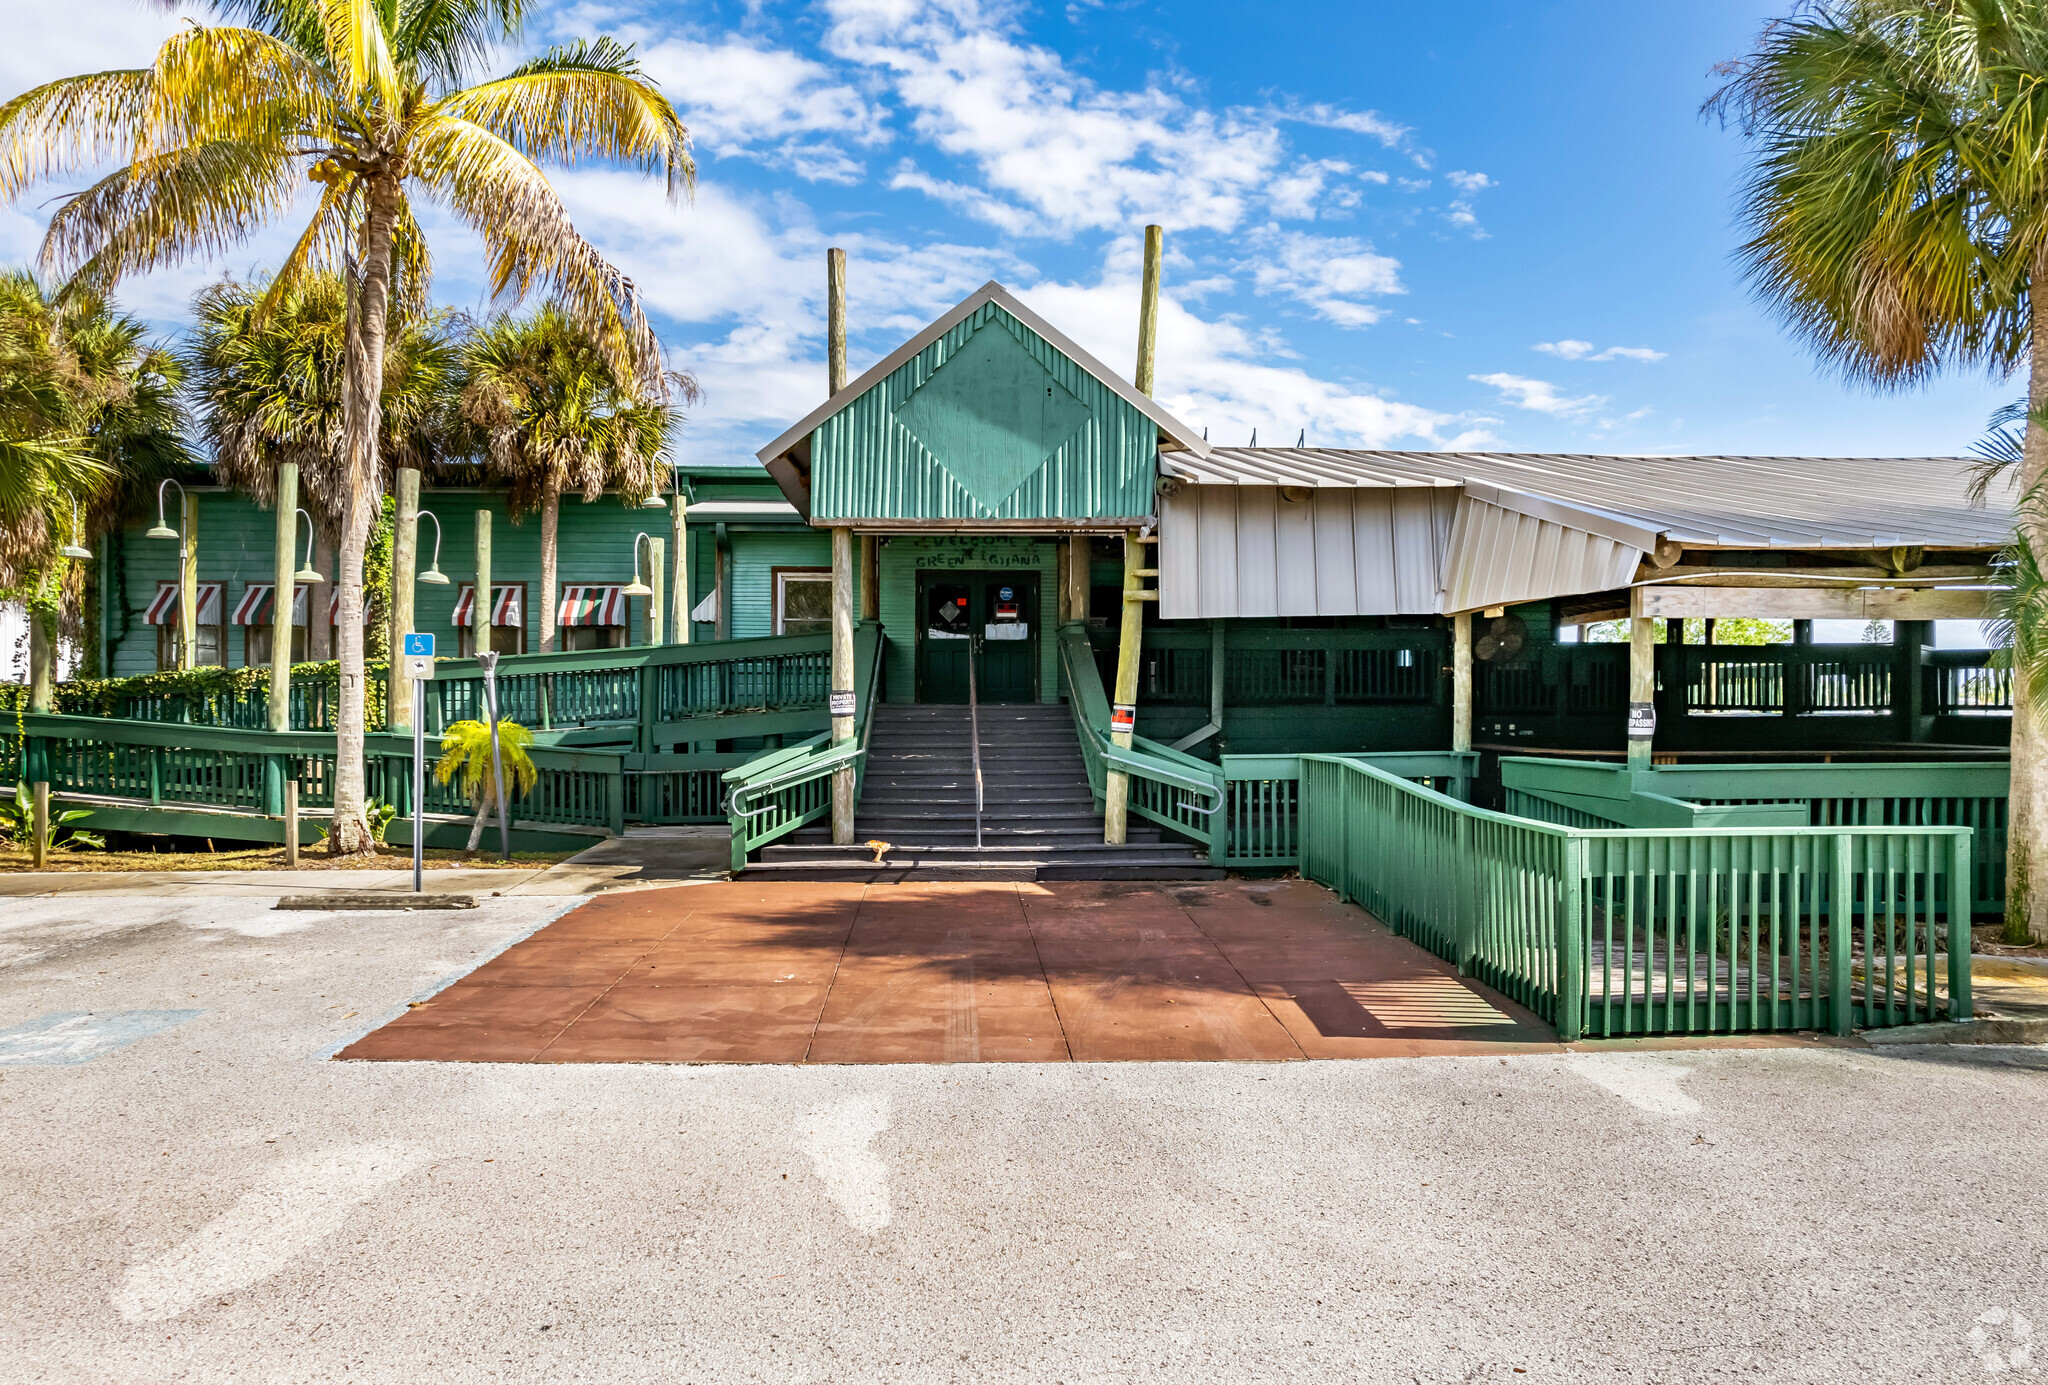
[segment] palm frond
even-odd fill
[[[568,212],[544,174],[529,158],[497,135],[473,123],[443,114],[422,121],[413,150],[413,173],[425,190],[468,222],[488,247],[493,294],[518,300],[543,283],[620,374],[651,394],[662,385],[659,344],[644,316],[635,287],[577,232]]]
[[[133,149],[151,99],[154,77],[150,69],[106,71],[65,78],[30,89],[0,105],[0,199],[12,200],[38,180],[66,176],[127,157]]]
[[[687,132],[673,106],[641,70],[630,46],[604,38],[550,49],[501,79],[456,92],[442,101],[440,111],[483,127],[532,159],[574,164],[587,157],[663,174],[672,199],[687,191],[694,177]]]
[[[406,0],[400,8],[391,43],[400,65],[419,79],[449,89],[460,87],[471,73],[491,56],[497,45],[515,41],[524,25],[526,5],[523,0]]]
[[[222,254],[245,240],[251,227],[289,209],[301,184],[281,149],[236,141],[208,143],[165,151],[122,166],[92,186],[63,200],[52,217],[41,254],[45,267],[90,285],[107,285],[128,274]]]
[[[344,83],[349,96],[358,99],[374,95],[391,112],[400,105],[401,83],[385,28],[384,5],[375,0],[320,0],[321,19],[326,52],[333,71]]]

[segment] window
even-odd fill
[[[245,628],[245,666],[253,668],[269,668],[275,627],[268,625],[250,625]],[[292,633],[291,662],[298,663],[307,661],[308,629],[305,625],[294,625]]]
[[[225,637],[223,583],[202,581],[196,588],[196,666],[224,666]],[[146,622],[157,627],[157,658],[159,670],[174,670],[179,667],[181,647],[178,622],[180,607],[178,582],[160,582],[157,593],[145,615]]]
[[[565,651],[625,648],[625,628],[621,626],[575,626],[563,628],[560,632],[560,648]]]
[[[775,597],[775,633],[791,635],[830,634],[832,615],[832,582],[830,569],[778,569],[773,570]]]
[[[558,628],[558,648],[567,651],[621,648],[625,646],[629,608],[621,587],[616,584],[565,585],[561,590],[556,617]]]
[[[492,607],[490,649],[499,654],[522,654],[526,652],[525,605],[525,583],[499,584],[495,582],[492,586]],[[458,652],[461,657],[474,657],[477,651],[473,621],[474,585],[466,583],[461,586],[452,620],[458,634]]]

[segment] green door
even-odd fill
[[[1019,703],[1037,701],[1038,647],[1038,572],[925,572],[919,574],[919,700],[928,703],[965,703],[968,699],[968,659],[973,659],[978,700],[988,703]]]

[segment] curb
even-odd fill
[[[2048,1044],[2048,1018],[2006,1018],[1988,1016],[1961,1021],[1928,1023],[1887,1029],[1863,1031],[1860,1036],[1868,1045],[1920,1045]]]

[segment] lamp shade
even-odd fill
[[[71,559],[88,560],[94,556],[90,550],[78,544],[74,543],[61,547],[59,551],[61,555]]]
[[[178,540],[180,536],[178,531],[161,522],[147,531],[145,537],[153,539],[161,539]]]
[[[427,585],[448,585],[450,580],[446,575],[439,571],[437,566],[431,566],[428,570],[417,575],[416,583]]]
[[[653,594],[651,588],[639,580],[637,573],[634,581],[620,589],[622,595],[628,597],[647,597]]]
[[[323,583],[326,579],[318,570],[308,565],[294,574],[294,582],[298,584],[314,584]]]

